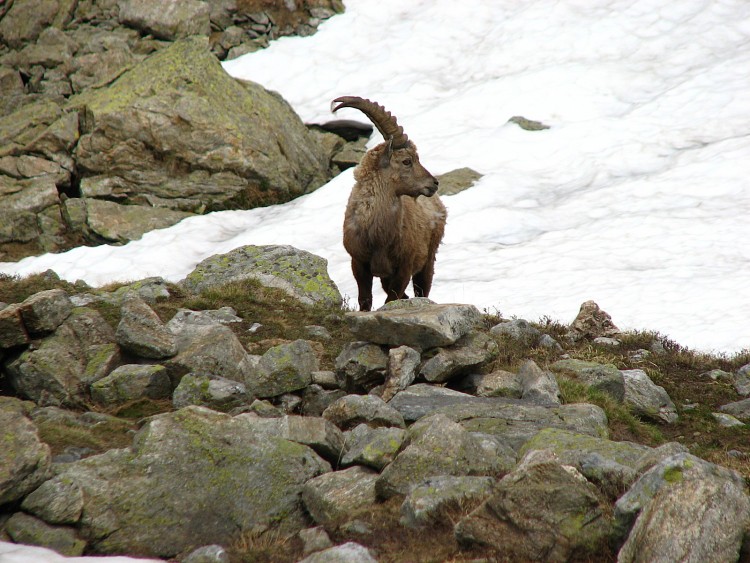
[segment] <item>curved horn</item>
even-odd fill
[[[370,100],[355,96],[345,96],[334,99],[331,106],[331,111],[335,112],[344,107],[351,107],[362,111],[378,129],[386,141],[392,140],[392,148],[397,149],[405,147],[408,142],[408,136],[403,132],[403,127],[399,126],[395,117],[382,106]]]

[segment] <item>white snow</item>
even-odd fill
[[[750,347],[750,226],[750,4],[742,0],[685,0],[677,2],[598,0],[537,1],[347,0],[347,12],[327,20],[313,37],[280,39],[265,50],[225,63],[227,72],[279,91],[307,123],[347,117],[367,121],[361,113],[348,109],[330,115],[330,100],[341,95],[360,95],[377,101],[394,113],[419,148],[423,164],[436,175],[467,165],[485,175],[472,189],[443,199],[450,211],[446,237],[439,253],[431,298],[439,302],[460,302],[535,321],[544,316],[570,323],[582,302],[593,298],[622,329],[654,330],[696,350],[733,353]],[[67,280],[82,279],[94,285],[158,275],[174,282],[184,278],[201,259],[247,244],[291,244],[327,258],[332,279],[355,306],[356,289],[341,241],[341,223],[352,179],[350,170],[317,191],[285,205],[247,211],[226,211],[192,218],[121,247],[78,248],[65,253],[0,264],[0,272],[25,275],[51,268]],[[532,133],[506,121],[515,114],[543,122],[549,129]],[[376,132],[370,145],[382,141]],[[385,298],[377,292],[376,307]]]

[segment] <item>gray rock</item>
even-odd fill
[[[0,20],[0,37],[4,43],[13,48],[18,48],[29,42],[35,41],[46,27],[53,23],[58,13],[58,2],[47,0],[41,0],[31,1],[27,0],[12,3],[5,12]]]
[[[91,233],[109,242],[125,243],[132,240],[138,240],[146,233],[152,230],[169,227],[194,214],[193,213],[157,207],[147,207],[140,205],[123,205],[110,201],[86,197],[85,201],[86,223]],[[97,195],[95,180],[85,179],[82,183],[82,192],[86,195]]]
[[[363,423],[346,433],[346,439],[347,447],[346,452],[341,458],[342,466],[357,465],[367,466],[379,471],[394,460],[406,437],[406,429],[392,427],[388,428],[384,427],[372,428]]]
[[[191,405],[204,406],[223,413],[248,403],[249,398],[244,384],[239,382],[216,376],[200,375],[189,373],[182,377],[172,395],[173,406],[178,409]]]
[[[110,365],[110,361],[118,354],[110,354],[115,338],[114,331],[98,312],[84,307],[74,310],[53,335],[42,340],[38,348],[27,350],[6,365],[6,374],[11,384],[17,392],[41,405],[73,406],[80,405],[85,401],[86,383],[93,379],[93,374],[102,375],[102,364]]]
[[[236,315],[236,311],[231,307],[226,306],[215,310],[205,310],[195,311],[187,309],[179,309],[166,325],[173,333],[178,334],[187,326],[192,326],[197,325],[202,326],[219,324],[228,325],[233,323],[242,322],[242,319]]]
[[[266,418],[250,417],[244,414],[238,416],[247,418],[247,423],[252,427],[265,435],[280,437],[290,441],[309,446],[324,458],[333,463],[337,463],[341,457],[344,450],[345,438],[341,431],[329,421],[320,417],[310,417],[291,415],[287,415],[277,418]]]
[[[229,253],[210,257],[203,260],[180,284],[190,291],[199,293],[208,288],[244,279],[257,279],[263,286],[279,288],[294,298],[308,305],[319,304],[327,306],[339,306],[342,301],[341,295],[327,273],[327,260],[305,251],[286,245],[253,246],[249,245],[234,249]]]
[[[413,488],[407,495],[401,507],[401,514],[400,523],[406,527],[415,528],[429,526],[434,524],[444,518],[447,510],[463,509],[486,498],[491,492],[496,480],[492,477],[441,476],[429,479]]]
[[[354,542],[348,542],[341,545],[329,548],[312,554],[299,561],[299,563],[377,563],[377,561],[366,547]]]
[[[171,41],[193,35],[206,35],[210,34],[209,7],[207,3],[196,0],[179,1],[175,0],[169,0],[156,4],[147,0],[123,0],[119,2],[120,8],[119,21],[140,31],[145,34],[151,34],[157,38]]]
[[[732,375],[733,385],[738,393],[742,396],[750,395],[750,364],[746,364],[739,369]]]
[[[626,393],[624,376],[623,373],[611,364],[602,364],[572,359],[565,359],[555,362],[550,366],[553,371],[564,374],[573,375],[576,380],[592,388],[607,394],[619,402],[624,402]]]
[[[94,402],[104,405],[114,405],[143,398],[158,399],[170,398],[172,391],[171,382],[166,368],[160,365],[130,364],[118,367],[105,377],[97,381],[91,385],[91,397]]]
[[[506,476],[498,482],[492,495],[481,505],[456,525],[455,533],[460,545],[480,545],[492,547],[500,558],[509,560],[568,561],[574,555],[588,554],[594,556],[606,547],[611,531],[610,519],[605,508],[600,502],[596,489],[575,469],[551,461],[520,468]]]
[[[178,411],[151,417],[135,436],[132,448],[111,451],[57,467],[59,477],[82,488],[84,501],[82,516],[77,526],[82,536],[91,538],[89,548],[96,553],[136,553],[146,556],[170,558],[197,545],[226,544],[242,533],[278,524],[282,533],[294,533],[306,526],[306,518],[299,501],[302,485],[310,479],[330,470],[330,466],[309,448],[277,437],[261,434],[243,417],[232,417],[200,407],[188,407]]]
[[[396,395],[395,394],[409,386],[414,380],[416,376],[416,371],[420,361],[420,354],[412,348],[405,346],[402,346],[389,350],[386,381],[381,396],[386,403]]]
[[[50,447],[46,444],[41,442],[36,428],[32,422],[18,409],[12,405],[5,405],[0,401],[0,426],[3,430],[0,452],[0,505],[19,500],[35,489],[49,477],[51,458]]]
[[[86,541],[77,538],[74,528],[58,526],[52,526],[32,516],[19,512],[10,517],[5,525],[5,529],[12,540],[16,543],[39,546],[49,548],[62,555],[71,556],[81,556],[86,546]]]
[[[503,458],[488,450],[480,439],[443,415],[434,415],[423,419],[411,426],[408,431],[408,443],[391,463],[381,473],[376,484],[378,496],[386,499],[398,494],[403,495],[408,494],[412,488],[430,477],[445,475],[460,476],[495,475],[509,470],[515,462]]]
[[[561,401],[560,396],[560,390],[554,375],[550,372],[541,370],[532,360],[526,360],[519,369],[518,377],[523,389],[522,395],[522,399],[534,402],[539,404],[560,405]]]
[[[434,355],[424,362],[420,369],[420,376],[430,382],[437,383],[445,382],[458,376],[463,375],[472,370],[480,368],[497,357],[499,350],[497,343],[493,339],[483,332],[477,331],[471,331],[450,347],[439,348],[432,352]]]
[[[243,383],[253,367],[253,363],[242,345],[231,329],[225,326],[213,324],[214,325],[188,325],[180,332],[176,334],[177,338],[178,354],[164,364],[169,369],[172,378],[175,382],[186,373],[197,375],[217,376]]]
[[[522,345],[528,347],[533,347],[537,345],[542,335],[541,331],[532,326],[528,321],[521,319],[514,319],[516,320],[504,321],[494,326],[489,330],[493,336],[505,338],[517,342]]]
[[[325,389],[316,383],[312,383],[302,391],[302,402],[301,413],[306,416],[322,416],[322,413],[334,402],[347,394],[344,390],[338,389]],[[315,381],[315,374],[320,372],[313,372],[313,381]]]
[[[257,365],[250,372],[245,381],[249,392],[257,397],[267,398],[302,389],[309,385],[312,380],[312,372],[319,370],[319,363],[316,355],[309,343],[303,340],[297,340],[288,344],[283,344],[270,348],[261,358]]]
[[[385,352],[381,346],[365,342],[352,342],[345,345],[335,361],[336,376],[339,387],[353,393],[369,391],[384,380],[389,358],[389,354]]]
[[[340,523],[347,519],[351,519],[357,512],[368,509],[376,503],[375,486],[377,472],[361,467],[353,467],[342,470],[321,475],[306,482],[302,490],[302,500],[306,508],[316,523],[326,525],[334,523]]]
[[[643,370],[625,370],[621,371],[625,382],[625,402],[639,415],[662,422],[673,423],[678,420],[678,415],[674,404],[664,388],[655,384]]]
[[[460,388],[470,392],[479,397],[494,397],[521,398],[523,391],[523,387],[518,374],[502,370],[497,370],[487,374],[472,374],[464,378],[460,383]]]
[[[177,352],[177,341],[174,333],[167,328],[147,303],[137,296],[131,296],[124,300],[121,307],[121,318],[115,333],[118,344],[124,349],[137,356],[152,359],[162,359],[174,356]]]
[[[43,483],[23,500],[21,508],[25,511],[41,519],[50,524],[74,524],[80,520],[84,504],[83,494],[79,486],[58,477],[54,477]]]
[[[367,312],[352,312],[346,314],[347,324],[356,338],[383,345],[404,345],[421,350],[453,344],[476,327],[481,321],[481,313],[473,305],[451,304],[436,304],[422,298],[418,298],[407,301],[393,301],[377,311]]]
[[[750,502],[743,479],[737,472],[712,464],[689,454],[678,454],[664,460],[644,474],[636,483],[615,505],[615,515],[620,533],[628,536],[619,553],[618,560],[624,562],[642,561],[712,561],[733,562],[739,559],[745,533],[750,520]]]
[[[186,557],[182,559],[182,563],[230,563],[229,555],[223,547],[219,545],[207,545],[194,550]]]
[[[333,544],[328,534],[323,526],[316,526],[316,527],[300,530],[298,536],[303,543],[303,555],[307,556],[307,555],[327,549],[333,546]]]
[[[395,409],[387,404],[379,397],[372,395],[361,396],[357,395],[347,395],[332,403],[323,413],[323,417],[330,421],[343,430],[349,429],[362,423],[374,426],[380,426],[405,428],[404,417]]]
[[[723,413],[731,415],[741,420],[745,420],[750,419],[750,398],[744,400],[728,403],[718,408]]]
[[[711,413],[715,421],[721,426],[726,428],[740,426],[744,426],[745,424],[733,416],[727,414],[721,413]]]
[[[438,176],[439,186],[438,195],[453,195],[471,188],[483,175],[468,167],[464,167],[447,172]]]
[[[25,327],[30,334],[41,334],[51,332],[58,328],[71,313],[73,306],[66,292],[60,289],[53,289],[34,294],[22,302],[19,308]]]
[[[22,319],[19,304],[13,304],[0,309],[0,349],[5,348],[9,348],[25,344],[29,342],[29,336]]]

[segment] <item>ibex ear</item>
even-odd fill
[[[386,145],[381,155],[379,164],[381,168],[387,168],[390,164],[390,160],[393,152],[392,148],[392,144],[393,140],[392,137],[386,141]]]

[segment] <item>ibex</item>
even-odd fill
[[[361,110],[382,134],[386,141],[369,150],[354,171],[355,184],[348,200],[343,227],[343,244],[351,258],[352,271],[358,286],[358,301],[361,312],[372,310],[372,277],[379,277],[386,296],[386,302],[408,298],[405,292],[411,279],[415,296],[428,296],[432,285],[435,257],[444,232],[447,212],[437,193],[438,180],[420,164],[415,144],[410,141],[397,121],[384,107],[367,99],[351,96],[336,98],[331,105],[334,112],[346,106]]]

